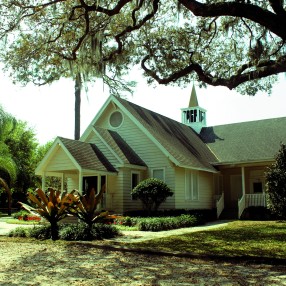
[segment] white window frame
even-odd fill
[[[195,170],[187,170],[186,168],[185,173],[185,200],[190,201],[198,201],[199,199],[199,172]],[[196,183],[196,187],[195,185]]]
[[[154,178],[161,179],[164,183],[165,181],[165,168],[155,168],[151,169],[151,177]],[[154,175],[154,171],[159,171],[159,170],[163,172],[163,179],[155,177]]]

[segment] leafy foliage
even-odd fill
[[[68,215],[68,211],[71,205],[76,202],[76,198],[73,194],[64,192],[56,191],[50,188],[47,194],[40,189],[36,189],[37,196],[30,193],[28,195],[29,199],[36,205],[33,207],[23,203],[20,203],[22,207],[32,213],[37,214],[46,219],[51,225],[51,238],[54,240],[58,239],[58,222],[64,218]]]
[[[154,178],[149,178],[145,180],[144,180],[137,185],[131,192],[133,199],[140,199],[142,202],[145,209],[150,213],[152,212],[150,211],[157,211],[160,205],[169,197],[173,195],[173,193],[169,187],[162,181],[158,179]]]
[[[175,229],[186,227],[191,227],[199,224],[195,216],[186,215],[182,215],[178,217],[163,217],[143,218],[138,220],[138,227],[140,231],[155,231],[153,232],[159,231]]]
[[[75,190],[71,193],[76,195],[77,200],[76,200],[74,205],[69,209],[69,213],[77,217],[82,221],[91,227],[92,225],[93,224],[103,219],[107,214],[108,213],[100,213],[97,209],[98,204],[99,204],[102,197],[104,191],[105,191],[104,187],[103,186],[98,194],[96,194],[94,189],[91,190],[88,194],[82,195]]]
[[[94,224],[91,230],[87,224],[83,223],[78,223],[74,224],[73,223],[69,224],[59,224],[59,238],[63,240],[72,241],[80,241],[78,240],[87,241],[103,239],[111,238],[115,237],[119,235],[119,231],[115,227],[111,225],[99,224]],[[23,227],[19,227],[9,232],[8,237],[27,237],[44,240],[51,237],[51,225],[42,225],[40,226],[36,226],[31,228]]]
[[[3,0],[0,6],[1,23],[0,36],[3,40],[3,48],[2,57],[8,68],[12,68],[11,76],[22,82],[33,82],[40,84],[51,82],[63,76],[75,77],[79,73],[85,78],[98,77],[119,83],[129,69],[140,64],[149,82],[155,81],[161,84],[187,84],[195,79],[202,85],[209,84],[214,86],[223,85],[230,89],[237,88],[243,93],[254,94],[259,90],[269,91],[278,74],[286,71],[285,49],[286,31],[285,33],[286,14],[284,1],[260,0],[222,1],[213,0],[203,1],[171,0],[163,1],[157,0],[151,1],[147,0],[129,1],[124,0],[110,1],[77,1],[73,0],[51,1],[17,0],[17,1]]]
[[[280,150],[276,156],[275,161],[267,170],[266,174],[266,178],[267,184],[266,182],[267,205],[270,210],[275,214],[284,219],[286,219],[286,148],[285,144],[281,144]]]

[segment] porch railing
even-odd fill
[[[244,194],[238,202],[238,217],[240,218],[245,208],[253,206],[266,206],[266,199],[265,194]]]
[[[221,214],[224,208],[224,193],[223,193],[220,195],[216,196],[216,205],[217,213],[217,217],[218,219]]]

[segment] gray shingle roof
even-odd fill
[[[198,169],[202,169],[211,171],[215,171],[215,169],[209,162],[217,161],[215,157],[205,144],[201,141],[197,134],[189,127],[176,121],[132,103],[120,98],[116,98],[147,130],[165,149],[177,161],[180,166],[183,166]]]
[[[140,166],[147,166],[144,162],[127,143],[117,132],[105,129],[98,127],[94,127],[95,129],[105,141],[119,157],[123,162]]]
[[[230,124],[203,128],[200,135],[202,139],[217,157],[220,163],[237,162],[264,161],[262,160],[273,160],[279,149],[281,142],[286,143],[286,117],[270,119]]]
[[[63,144],[79,165],[84,169],[94,170],[106,172],[116,172],[116,170],[103,154],[97,147],[95,144],[87,143],[75,140],[73,140],[61,137],[58,137]]]

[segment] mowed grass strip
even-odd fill
[[[175,235],[167,237],[140,242],[132,244],[132,247],[143,248],[153,250],[158,249],[156,250],[171,252],[185,252],[200,255],[212,255],[228,257],[240,257],[249,256],[254,258],[257,257],[286,259],[286,222],[270,221],[265,222],[249,221],[235,221],[230,223],[226,226],[211,230],[197,232],[181,235]]]

